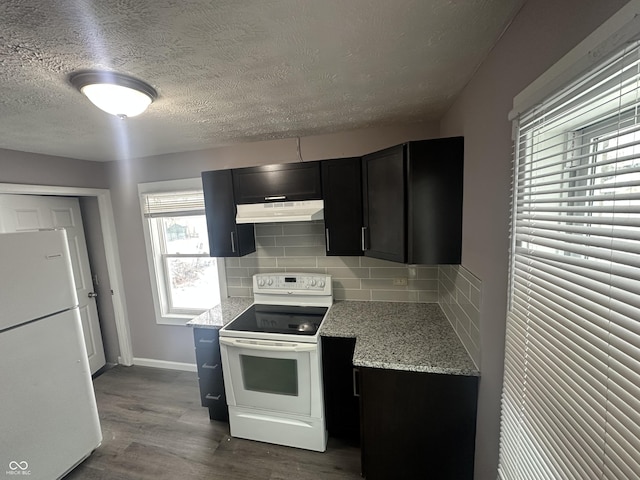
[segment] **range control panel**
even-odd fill
[[[275,291],[290,294],[300,293],[307,294],[311,291],[316,292],[327,292],[331,295],[331,276],[324,274],[292,273],[266,273],[264,274],[255,274],[253,278],[253,283],[254,293],[258,292]]]

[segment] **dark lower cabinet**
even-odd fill
[[[362,437],[361,444],[363,476],[370,480],[404,479],[465,480],[473,479],[478,378],[473,377],[366,368],[360,368]]]
[[[326,424],[329,436],[346,440],[356,445],[360,443],[360,411],[357,372],[354,368],[352,362],[356,338],[346,338],[322,337],[323,379]]]
[[[202,406],[209,408],[209,417],[213,420],[228,421],[228,410],[226,400],[223,378],[219,342],[219,331],[216,329],[200,328],[194,328],[194,336],[197,368]]]

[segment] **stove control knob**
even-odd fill
[[[257,282],[259,287],[261,287],[265,285],[265,282],[263,278],[259,278]]]
[[[325,284],[325,281],[324,280],[320,280],[318,283],[318,285],[320,288],[324,288]]]
[[[315,279],[311,279],[310,281],[310,285],[313,286],[317,285],[316,284],[316,280]]]
[[[269,277],[267,282],[270,287],[273,283],[273,278],[271,277]]]

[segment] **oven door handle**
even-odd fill
[[[222,345],[255,350],[279,352],[305,352],[317,350],[317,345],[312,343],[273,342],[269,341],[257,340],[241,339],[220,337],[218,342]]]

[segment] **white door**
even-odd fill
[[[94,373],[105,364],[105,357],[95,298],[93,296],[93,286],[86,243],[78,199],[71,197],[20,195],[2,194],[0,198],[0,231],[5,232],[36,230],[40,228],[64,228],[67,233],[76,289],[79,302],[79,309],[91,372]]]

